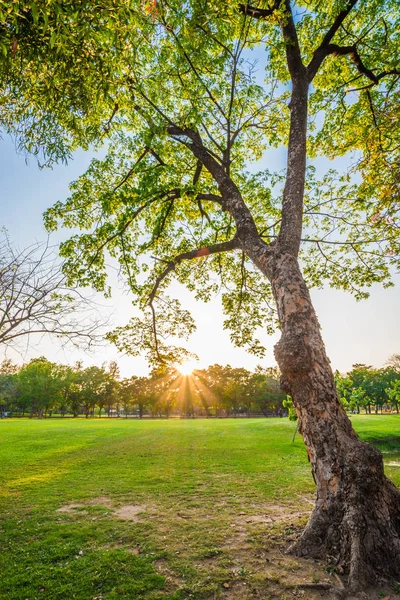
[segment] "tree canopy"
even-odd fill
[[[170,357],[171,347],[161,340],[171,334],[187,335],[195,328],[189,314],[165,294],[173,277],[194,291],[197,298],[208,300],[219,290],[233,342],[261,356],[264,349],[256,334],[262,324],[270,331],[276,324],[271,289],[237,241],[233,212],[223,204],[217,170],[222,170],[239,189],[262,239],[273,245],[281,229],[284,173],[267,167],[272,150],[288,144],[290,125],[291,66],[287,56],[286,37],[295,33],[310,84],[307,150],[311,158],[347,156],[344,169],[337,173],[310,161],[307,171],[301,255],[305,277],[310,285],[321,286],[327,281],[336,288],[348,289],[361,299],[374,281],[391,286],[391,274],[399,264],[398,209],[398,121],[395,117],[399,91],[398,47],[399,43],[397,2],[328,2],[322,11],[317,4],[298,4],[282,31],[283,4],[250,6],[215,2],[130,2],[123,5],[108,0],[93,11],[87,3],[61,3],[54,0],[47,3],[18,2],[2,9],[2,42],[3,126],[17,135],[22,145],[32,151],[43,151],[49,160],[66,156],[75,146],[108,140],[105,160],[94,159],[88,171],[72,184],[70,199],[56,204],[45,216],[50,231],[60,225],[83,230],[61,246],[70,280],[106,291],[106,255],[117,258],[135,299],[144,310],[146,319],[135,319],[112,337],[122,349],[136,352],[150,351],[150,358]],[[158,340],[154,337],[156,313]]]

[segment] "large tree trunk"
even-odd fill
[[[275,349],[275,354],[282,373],[282,388],[292,396],[299,418],[299,429],[304,439],[317,488],[316,504],[306,529],[289,550],[296,555],[332,559],[348,573],[350,586],[356,589],[375,582],[377,574],[396,577],[400,575],[400,492],[384,474],[382,457],[379,451],[370,445],[359,440],[338,398],[330,363],[326,355],[319,324],[297,261],[292,255],[286,254],[278,258],[273,267],[272,284],[283,334]]]

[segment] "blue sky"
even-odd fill
[[[322,332],[333,367],[343,372],[350,369],[353,363],[358,362],[382,366],[391,354],[400,352],[400,321],[399,316],[400,294],[398,285],[394,289],[384,290],[377,285],[372,288],[371,296],[367,301],[357,302],[348,294],[327,288],[323,290],[313,290],[312,295],[322,328]],[[68,197],[68,184],[84,171],[90,160],[90,153],[77,152],[72,162],[68,166],[58,165],[51,169],[40,170],[34,158],[28,160],[17,154],[13,143],[8,137],[0,141],[1,225],[7,228],[12,242],[23,248],[36,240],[41,241],[47,237],[42,222],[42,212],[58,200]],[[173,286],[184,306],[192,310],[198,327],[187,347],[199,355],[201,366],[217,363],[253,368],[261,362],[265,366],[274,365],[273,346],[279,336],[264,337],[268,352],[262,361],[231,345],[229,333],[222,329],[223,318],[218,297],[209,304],[196,303],[188,291]],[[86,364],[96,364],[117,359],[123,376],[146,373],[146,363],[144,359],[121,356],[113,346],[106,346],[93,355],[87,355],[80,351],[64,349],[58,340],[42,339],[34,346],[21,349],[20,355],[9,351],[8,356],[20,362],[42,354],[53,360],[71,363],[80,358]],[[114,324],[125,324],[134,312],[128,296],[117,284],[116,279],[112,276],[113,296],[111,303],[100,299],[101,303],[113,311]],[[63,230],[54,236],[53,241],[57,242],[68,237],[68,232]],[[284,154],[278,152],[279,160],[283,160]]]

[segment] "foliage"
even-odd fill
[[[255,373],[226,366],[214,365],[202,370],[195,371],[189,376],[183,376],[175,367],[165,366],[156,368],[147,376],[120,379],[118,366],[114,361],[108,365],[83,367],[78,361],[74,366],[58,365],[42,357],[33,360],[19,369],[9,361],[4,361],[0,368],[0,414],[10,416],[29,416],[48,417],[54,415],[66,416],[72,414],[75,418],[82,414],[87,418],[96,415],[100,417],[104,408],[109,416],[168,417],[172,414],[184,416],[220,416],[262,414],[266,416],[278,415],[283,416],[282,400],[285,396],[279,389],[279,375],[276,369],[257,369]]]
[[[337,373],[335,379],[340,398],[347,410],[359,413],[362,407],[367,412],[371,413],[371,406],[375,406],[375,412],[384,407],[390,408],[394,407],[398,413],[399,407],[396,391],[400,380],[400,373],[392,367],[387,367],[380,369],[374,369],[373,367],[362,364],[355,364],[350,372],[343,376]]]
[[[20,397],[25,407],[29,402],[31,415],[37,413],[40,418],[44,411],[53,411],[56,404],[60,397],[60,383],[56,375],[57,365],[48,361],[45,357],[31,360],[29,364],[25,365],[18,374],[18,379],[20,387]]]
[[[262,356],[264,350],[257,331],[263,325],[269,332],[277,325],[271,290],[244,249],[237,246],[237,215],[221,198],[221,187],[210,167],[212,160],[229,180],[230,189],[238,189],[262,239],[271,244],[281,232],[282,194],[286,174],[258,168],[264,153],[288,144],[290,120],[290,46],[286,33],[291,16],[278,1],[272,8],[263,1],[258,8],[233,3],[130,0],[122,6],[106,0],[93,11],[90,2],[76,4],[50,0],[45,4],[37,2],[7,3],[2,9],[2,40],[3,124],[29,152],[44,153],[44,162],[67,157],[74,147],[107,141],[107,157],[94,159],[87,172],[71,185],[71,197],[65,202],[58,202],[45,215],[49,231],[61,225],[77,231],[61,246],[69,281],[107,292],[106,256],[117,258],[137,304],[145,315],[109,336],[124,351],[149,353],[151,361],[171,359],[172,348],[166,338],[188,334],[195,328],[189,314],[174,300],[169,299],[166,291],[173,278],[192,290],[196,297],[207,301],[219,290],[232,342]],[[396,62],[399,51],[398,5],[394,0],[354,2],[331,0],[322,7],[317,2],[297,3],[294,25],[303,61],[313,82],[309,100],[308,151],[311,158],[353,156],[350,168],[322,173],[312,163],[307,171],[301,256],[308,284],[321,287],[325,282],[363,298],[374,281],[388,287],[399,260],[398,213],[398,126],[399,70]]]
[[[386,389],[386,391],[391,402],[396,408],[396,411],[399,412],[400,398],[400,378],[393,380],[391,385],[390,387]]]
[[[108,114],[106,98],[111,98],[115,92],[114,75],[118,74],[116,56],[121,52],[123,43],[117,32],[125,32],[130,23],[130,9],[117,6],[113,0],[105,1],[94,10],[91,1],[75,2],[18,0],[14,2],[0,1],[0,125],[3,130],[15,136],[20,151],[36,155],[42,165],[51,165],[55,161],[67,161],[76,147],[88,148],[91,143],[98,142],[107,127]]]
[[[297,421],[298,420],[298,416],[296,411],[292,400],[290,396],[287,396],[285,400],[283,402],[283,406],[288,410],[288,414],[289,420],[293,421]]]

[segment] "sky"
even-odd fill
[[[333,368],[343,372],[350,370],[353,363],[364,363],[381,367],[392,353],[400,353],[400,277],[397,275],[397,287],[385,290],[379,284],[372,287],[370,299],[357,302],[347,293],[329,289],[310,291],[322,329],[322,333]],[[0,216],[1,226],[6,228],[12,243],[22,248],[47,237],[42,218],[43,212],[55,202],[68,197],[68,184],[84,172],[90,161],[92,154],[79,151],[68,165],[57,165],[52,169],[39,169],[35,159],[18,155],[12,140],[6,137],[0,141]],[[183,306],[191,310],[197,325],[197,330],[188,343],[187,348],[198,355],[200,368],[216,363],[252,369],[259,363],[266,367],[275,365],[273,347],[280,335],[262,337],[267,349],[265,357],[260,359],[251,355],[244,350],[233,347],[228,332],[223,330],[223,316],[218,296],[208,304],[197,302],[188,291],[175,284],[170,292],[178,294]],[[0,349],[0,360],[6,356],[19,363],[44,355],[50,360],[70,364],[81,359],[86,366],[116,359],[123,377],[147,374],[146,359],[123,356],[110,344],[100,348],[95,354],[87,354],[82,351],[65,348],[59,339],[40,338],[28,347],[22,346],[18,353],[4,349]],[[107,313],[111,313],[113,325],[125,324],[134,312],[129,296],[118,283],[115,275],[111,274],[112,298],[109,302],[102,298],[97,299]],[[51,237],[55,244],[68,237],[68,231],[62,230]],[[271,168],[283,166],[284,154],[277,152],[278,162]]]

